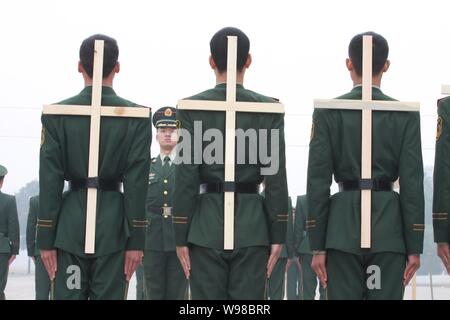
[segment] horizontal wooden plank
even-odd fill
[[[139,107],[114,107],[102,106],[101,109],[101,116],[114,117],[123,117],[142,118],[146,118],[150,117],[150,110],[149,108]]]
[[[442,85],[442,94],[450,94],[450,85]]]
[[[334,99],[315,99],[314,102],[314,108],[321,109],[333,109],[352,110],[356,110],[371,109],[375,111],[398,111],[405,112],[420,111],[420,103],[416,102],[390,101],[368,101],[356,100]]]
[[[101,116],[112,117],[121,117],[142,118],[146,118],[150,117],[150,108],[140,107],[128,107],[106,106],[101,106]],[[43,110],[43,114],[56,115],[69,115],[90,116],[92,107],[84,105],[46,105]]]
[[[180,100],[177,105],[178,109],[184,110],[207,111],[229,111],[244,112],[267,113],[284,113],[284,108],[283,104],[279,103],[250,102],[234,102],[218,101],[196,100]]]
[[[284,105],[280,103],[268,103],[242,102],[237,102],[236,105],[236,111],[239,112],[249,112],[270,113],[284,113]]]
[[[90,116],[91,114],[91,108],[88,106],[66,105],[45,105],[43,109],[43,114],[54,115],[71,115]]]

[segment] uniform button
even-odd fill
[[[165,178],[164,183],[167,184],[168,182],[167,178],[166,180]]]
[[[164,191],[164,195],[167,195],[169,193],[166,191]]]

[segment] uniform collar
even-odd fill
[[[354,86],[352,90],[352,92],[362,92],[362,84],[361,84]],[[373,85],[372,86],[372,90],[373,92],[377,92],[382,93],[381,88],[379,86]]]
[[[175,147],[169,155],[168,155],[170,159],[169,164],[169,165],[173,165],[172,164],[175,158],[176,154],[176,150],[175,150],[176,148]],[[164,159],[166,156],[165,154],[161,153],[160,154],[161,163],[164,164]]]
[[[102,95],[116,95],[116,94],[112,87],[104,86],[102,86]],[[92,86],[86,86],[80,93],[80,95],[91,95],[92,93]]]
[[[226,83],[220,83],[218,84],[217,84],[215,88],[217,89],[222,88],[226,88]],[[239,88],[244,89],[244,86],[241,84],[236,84],[236,87]]]

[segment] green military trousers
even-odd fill
[[[145,279],[146,297],[149,300],[181,300],[186,299],[187,293],[188,283],[185,276],[180,262],[175,252],[166,252],[162,251],[146,250],[143,258]]]
[[[144,269],[143,265],[139,265],[137,269],[136,270],[136,300],[144,300],[145,298],[144,291],[145,293],[144,284],[145,280],[144,275]]]
[[[58,249],[57,270],[54,297],[57,300],[123,300],[127,298],[126,295],[127,286],[124,271],[124,265],[125,253],[122,251],[108,255],[95,258],[82,258]]]
[[[300,276],[300,272],[299,267],[295,260],[293,259],[291,264],[286,273],[286,289],[287,299],[290,300],[299,300],[299,294]]]
[[[327,250],[327,270],[328,278],[327,295],[328,299],[339,300],[399,300],[403,299],[404,288],[403,283],[403,277],[406,265],[406,258],[405,254],[387,252],[381,253],[371,253],[359,255],[351,254],[336,250]]]
[[[300,300],[315,300],[317,286],[319,283],[320,300],[326,300],[326,293],[324,288],[320,285],[317,277],[314,271],[311,266],[313,255],[309,254],[301,254],[299,257],[301,268],[300,272],[299,295]]]
[[[38,255],[36,256],[35,257],[35,284],[36,300],[49,300],[50,294],[51,282],[47,272],[40,256]]]
[[[220,250],[201,247],[193,245],[190,248],[191,270],[190,282],[192,297],[195,300],[265,300],[266,270],[269,254],[269,249],[263,246],[255,247],[250,247],[232,250]]]
[[[268,280],[267,295],[267,299],[274,300],[283,300],[285,292],[285,269],[287,261],[287,258],[279,258],[272,272],[271,276]]]
[[[0,253],[0,300],[5,300],[5,294],[4,292],[6,287],[9,267],[8,262],[11,256],[10,254]]]

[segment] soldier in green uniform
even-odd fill
[[[90,118],[80,116],[64,116],[42,115],[43,130],[40,153],[40,208],[37,225],[37,245],[41,252],[41,257],[51,279],[55,279],[55,299],[124,299],[128,282],[141,260],[145,244],[145,233],[147,222],[145,215],[145,200],[150,153],[151,133],[151,124],[150,119],[102,117],[101,121],[98,177],[88,177],[88,161],[90,134]],[[93,62],[95,40],[105,40],[103,75],[102,105],[139,107],[133,103],[117,96],[112,87],[115,74],[119,72],[117,41],[107,36],[95,35],[84,40],[80,48],[80,60],[78,68],[85,82],[85,88],[77,95],[60,103],[74,105],[90,105],[92,92]],[[96,231],[95,254],[85,254],[85,237],[87,188],[98,188],[96,219]],[[69,180],[69,191],[62,196],[64,180]]]
[[[299,293],[299,300],[314,300],[316,295],[316,290],[318,283],[317,277],[311,266],[313,254],[310,248],[306,227],[307,212],[308,212],[306,201],[306,195],[297,197],[295,223],[294,231],[295,237],[295,253],[298,258],[298,262],[300,266]],[[325,289],[319,284],[320,299],[323,300],[326,298],[325,293]]]
[[[309,156],[307,190],[308,216],[307,225],[311,248],[314,254],[312,265],[323,285],[327,287],[328,299],[402,299],[404,288],[419,267],[423,246],[424,218],[423,166],[422,161],[419,112],[374,112],[372,126],[373,138],[372,177],[370,181],[361,180],[361,111],[315,109],[313,116],[313,127]],[[388,70],[390,63],[387,59],[389,49],[386,39],[375,33],[364,33],[354,37],[349,44],[349,57],[346,62],[355,88],[340,99],[362,99],[362,39],[365,34],[373,36],[373,100],[394,100],[381,91],[380,87],[382,75]],[[360,249],[361,200],[361,188],[372,190],[371,249]],[[330,187],[333,175],[341,191],[330,197]],[[401,194],[393,192],[393,183],[399,178]]]
[[[436,143],[435,163],[434,168],[433,222],[434,240],[437,244],[437,252],[450,276],[450,224],[449,220],[450,202],[448,198],[450,186],[449,179],[450,175],[449,164],[449,160],[446,153],[449,149],[449,143],[450,97],[438,100],[438,117]]]
[[[152,159],[150,167],[149,181],[146,206],[149,223],[146,236],[146,246],[144,256],[144,265],[145,283],[147,299],[154,300],[181,300],[185,298],[187,291],[187,281],[184,275],[180,262],[177,257],[175,249],[174,232],[172,220],[173,194],[175,183],[175,148],[178,140],[176,118],[176,108],[164,107],[155,112],[153,119],[153,124],[157,131],[156,138],[160,146],[160,155]]]
[[[36,228],[37,220],[39,209],[39,196],[32,196],[29,201],[29,208],[26,231],[26,239],[28,256],[32,258],[35,264],[35,284],[36,300],[48,300],[50,295],[50,291],[51,283],[47,272],[40,256],[40,252],[36,247]]]
[[[260,146],[257,142],[250,146],[247,138],[245,149],[247,157],[258,158],[255,164],[235,164],[235,182],[224,182],[224,143],[219,148],[220,160],[203,159],[202,155],[208,151],[209,143],[202,140],[202,134],[215,132],[223,139],[225,131],[225,114],[221,112],[195,111],[179,110],[177,116],[183,134],[191,137],[189,145],[194,152],[190,152],[189,163],[185,161],[176,166],[176,181],[174,196],[174,222],[177,253],[186,275],[190,280],[192,299],[263,299],[266,280],[271,273],[281,251],[281,245],[285,242],[288,198],[285,163],[284,114],[236,113],[236,128],[244,130],[265,129],[268,134],[267,141],[271,141],[272,134],[271,129],[277,130],[279,136],[278,168],[275,174],[262,175],[261,170],[267,166],[257,157],[259,149],[270,146]],[[238,36],[237,78],[236,97],[238,101],[259,102],[275,102],[274,100],[246,89],[243,85],[244,73],[251,63],[249,52],[250,43],[248,38],[241,30],[234,28],[224,28],[216,33],[210,42],[211,54],[209,62],[216,75],[216,87],[189,98],[197,100],[209,100],[226,101],[227,36]],[[224,250],[224,187],[230,192],[235,192],[234,231],[234,250]],[[265,198],[259,194],[259,184],[266,179]],[[238,148],[236,155],[243,151]]]
[[[286,272],[289,268],[293,258],[294,254],[293,230],[293,226],[292,205],[291,199],[289,196],[288,207],[288,220],[286,232],[286,242],[282,246],[282,250],[280,255],[274,267],[271,275],[268,281],[267,298],[271,300],[283,300],[285,295],[285,286]]]
[[[15,198],[16,197],[6,194],[0,192],[0,300],[5,300],[5,296],[4,292],[7,282],[8,273],[9,267],[19,253],[20,243],[20,235],[17,208]],[[0,165],[0,190],[2,188],[5,176],[8,172],[4,166]]]

